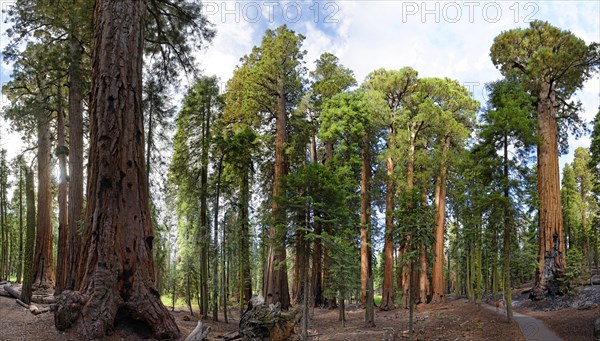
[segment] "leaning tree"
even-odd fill
[[[491,57],[493,62],[506,77],[514,76],[521,81],[525,89],[536,98],[537,116],[538,156],[539,238],[538,265],[532,298],[540,299],[546,294],[553,295],[561,292],[559,279],[565,267],[565,248],[560,193],[559,164],[559,142],[565,143],[567,133],[563,126],[576,126],[580,121],[578,114],[582,104],[570,102],[570,98],[597,69],[599,64],[598,43],[587,44],[569,31],[563,31],[545,22],[533,21],[529,28],[508,30],[497,36],[491,49]]]

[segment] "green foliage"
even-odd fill
[[[589,150],[590,154],[590,162],[589,166],[595,175],[596,180],[595,185],[595,189],[596,195],[600,195],[600,109],[594,118],[591,138],[591,142]]]
[[[576,247],[580,249],[583,244],[583,233],[581,217],[581,202],[577,187],[575,175],[571,164],[566,163],[563,169],[561,193],[561,201],[563,212],[563,220],[567,245],[570,250]]]
[[[565,286],[565,290],[572,295],[576,294],[576,290],[580,277],[584,274],[586,267],[583,252],[576,248],[572,248],[567,251],[566,263],[566,267],[564,273],[564,277],[562,280]]]
[[[537,21],[532,21],[529,28],[519,28],[506,31],[496,37],[491,49],[491,57],[494,64],[499,67],[501,72],[507,76],[514,76],[523,82],[525,88],[536,96],[541,89],[541,82],[553,83],[565,101],[582,86],[584,81],[590,77],[594,69],[598,67],[598,44],[594,43],[589,46],[582,40],[570,32],[555,27],[547,22]]]
[[[544,98],[548,94],[541,93],[544,86],[549,86],[547,90],[556,95],[559,122],[558,127],[559,141],[562,152],[567,150],[568,127],[574,134],[581,134],[584,125],[578,114],[582,110],[581,103],[568,102],[572,95],[581,88],[586,80],[591,78],[600,65],[600,51],[598,43],[592,43],[588,46],[584,41],[570,32],[556,28],[547,22],[537,21],[531,21],[529,28],[519,28],[506,31],[497,36],[491,48],[491,54],[492,61],[500,70],[502,74],[509,78],[515,78],[523,84],[524,89],[537,98]]]
[[[311,89],[311,98],[317,111],[320,111],[322,104],[337,94],[346,91],[357,83],[354,77],[353,71],[339,64],[339,59],[334,55],[330,53],[323,53],[315,63],[315,70],[310,72],[310,76],[312,80]]]
[[[406,191],[402,193],[399,208],[395,211],[397,224],[395,236],[398,236],[399,246],[406,250],[400,262],[404,264],[411,261],[415,263],[416,266],[420,266],[418,262],[420,254],[420,245],[431,246],[433,242],[433,236],[431,230],[434,214],[433,208],[423,202],[424,198],[422,193],[416,187],[410,192]]]
[[[349,233],[352,232],[345,229],[341,232],[334,235],[326,234],[323,237],[324,243],[330,250],[329,276],[325,278],[327,285],[324,294],[328,297],[337,297],[340,299],[348,299],[352,293],[360,289],[360,273],[359,250],[353,241],[355,237],[355,233]]]
[[[216,32],[203,13],[201,3],[196,1],[182,0],[154,0],[148,2],[147,9],[148,13],[145,31],[145,51],[156,71],[161,73],[160,78],[164,80],[175,80],[179,70],[187,73],[196,71],[194,52],[210,42],[214,37]]]

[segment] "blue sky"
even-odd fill
[[[224,82],[231,77],[234,68],[240,58],[258,44],[266,28],[274,28],[284,23],[306,37],[304,47],[307,51],[306,64],[309,69],[314,68],[314,62],[322,52],[331,52],[338,56],[343,64],[353,70],[360,83],[370,71],[381,67],[393,69],[410,66],[416,69],[422,77],[449,77],[457,80],[469,88],[477,100],[485,104],[484,84],[502,77],[490,60],[489,51],[494,38],[503,31],[518,27],[526,27],[531,20],[545,20],[562,29],[569,30],[588,43],[600,41],[600,2],[596,1],[366,1],[324,1],[249,2],[207,2],[206,14],[216,26],[217,36],[212,45],[200,53],[201,66],[207,74],[216,74]],[[596,77],[585,84],[584,89],[576,95],[584,104],[584,119],[591,122],[600,105],[600,79]],[[589,137],[585,136],[579,140],[570,139],[571,152],[561,158],[561,165],[572,160],[572,152],[576,146],[589,146]],[[256,7],[261,7],[263,16],[257,20]]]
[[[212,44],[197,54],[200,65],[206,75],[216,74],[224,84],[230,77],[240,58],[259,43],[266,28],[274,28],[284,23],[306,37],[304,47],[307,51],[306,66],[312,70],[315,61],[322,52],[331,52],[338,56],[343,64],[353,70],[359,82],[372,70],[382,67],[392,69],[410,66],[416,69],[422,77],[450,77],[469,87],[476,99],[485,104],[484,84],[502,77],[489,59],[489,50],[495,36],[504,30],[527,26],[530,20],[545,20],[560,28],[569,30],[587,42],[600,41],[600,1],[379,1],[350,1],[311,1],[221,1],[215,1],[204,1],[204,10],[209,20],[215,24],[217,35]],[[600,106],[600,81],[598,77],[587,82],[577,96],[584,104],[584,119],[591,121]],[[576,146],[589,146],[589,136],[578,140],[570,139],[571,153],[561,158],[561,164],[572,159],[572,151]],[[15,154],[14,137],[7,143],[6,136],[8,128],[4,122],[0,122],[3,148],[13,149],[11,155]],[[4,85],[10,72],[10,66],[3,64],[0,70],[0,80]],[[0,37],[0,46],[4,47],[6,36]],[[1,30],[5,30],[7,25],[2,22]]]

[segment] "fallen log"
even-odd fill
[[[185,340],[186,341],[202,341],[207,340],[208,335],[212,329],[209,327],[205,329],[204,328],[203,321],[199,320],[197,325],[195,329],[191,332]]]
[[[52,304],[56,303],[56,298],[55,296],[47,295],[33,295],[31,299],[31,302],[41,304]]]
[[[27,309],[29,309],[29,305],[28,305],[19,299],[16,299],[16,303]]]
[[[221,338],[225,341],[230,341],[240,339],[242,337],[238,331],[234,331],[221,335],[220,338]]]
[[[2,288],[0,286],[0,296],[5,297],[13,298],[13,296],[11,295]]]
[[[4,288],[4,290],[12,296],[17,299],[20,299],[21,297],[21,292],[15,289],[8,285],[5,285]]]

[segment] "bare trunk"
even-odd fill
[[[384,267],[382,295],[382,299],[380,309],[385,310],[390,310],[394,309],[394,289],[393,282],[394,272],[393,265],[394,261],[393,257],[394,241],[393,237],[394,225],[394,189],[395,185],[394,172],[394,160],[391,154],[395,147],[395,133],[393,124],[390,124],[388,138],[388,148],[387,167],[386,202],[385,236],[384,247]]]
[[[18,200],[19,204],[19,251],[18,258],[17,273],[16,277],[17,283],[22,283],[23,255],[23,197],[23,167],[19,162],[19,188],[18,192],[19,198]]]
[[[445,213],[446,193],[446,182],[447,166],[445,165],[446,161],[446,155],[449,149],[449,140],[447,140],[444,146],[443,159],[439,174],[436,178],[436,184],[434,197],[435,209],[434,207],[435,226],[435,230],[434,234],[435,238],[434,243],[434,260],[432,272],[432,302],[436,303],[445,302],[445,293],[443,273],[444,253],[443,255],[444,243]]]
[[[365,323],[367,328],[371,328],[375,327],[374,305],[374,300],[373,279],[371,275],[367,281],[366,305],[365,312]]]
[[[334,150],[333,144],[328,142],[329,143],[325,143],[324,147],[325,151],[324,156],[322,162],[323,165],[327,165],[333,158]]]
[[[276,122],[275,158],[272,198],[272,212],[273,222],[270,228],[269,233],[267,260],[264,276],[263,293],[267,303],[273,303],[280,302],[282,309],[287,310],[290,306],[290,299],[288,285],[286,259],[285,236],[285,212],[280,206],[278,201],[282,191],[283,179],[286,174],[285,147],[287,140],[287,117],[285,103],[285,92],[283,79],[278,79],[277,89],[278,87]]]
[[[421,243],[420,248],[420,253],[419,260],[420,264],[419,271],[419,294],[418,303],[427,303],[427,297],[429,294],[429,285],[430,287],[429,280],[427,274],[427,270],[428,262],[427,264],[426,245]]]
[[[310,140],[310,155],[312,165],[317,163],[317,148],[316,137],[313,135],[311,135]]]
[[[560,184],[558,159],[557,126],[555,111],[555,93],[549,84],[544,83],[538,97],[537,117],[538,153],[538,194],[540,207],[539,212],[539,241],[538,268],[536,272],[535,286],[532,294],[534,298],[539,299],[546,295],[553,296],[562,292],[558,281],[565,269],[565,250],[563,224],[560,194]]]
[[[227,254],[226,250],[227,246],[226,237],[226,227],[224,223],[221,235],[222,236],[221,249],[221,262],[222,274],[221,278],[222,284],[221,282],[222,292],[222,300],[224,320],[227,325],[228,322],[228,304],[229,292],[227,284],[227,273],[228,269],[227,262]],[[224,220],[226,222],[226,215]]]
[[[71,62],[68,69],[69,77],[69,162],[68,209],[68,240],[67,244],[68,252],[66,274],[66,283],[65,288],[71,290],[77,290],[79,287],[79,267],[81,247],[81,239],[80,228],[82,224],[83,214],[83,144],[82,83],[80,66],[81,56],[81,51],[77,39],[71,34],[70,41],[70,48]]]
[[[30,303],[32,294],[32,280],[35,237],[36,215],[33,173],[31,169],[27,168],[26,173],[25,187],[27,208],[26,226],[26,239],[24,255],[23,277],[23,281],[21,297],[22,301],[28,304]]]
[[[57,260],[56,279],[55,294],[60,294],[66,287],[68,260],[67,256],[68,252],[67,246],[68,240],[68,230],[67,197],[68,185],[66,172],[67,164],[67,157],[68,151],[65,142],[65,134],[64,113],[62,105],[62,96],[58,95],[57,125],[57,144],[56,155],[58,156],[59,166],[58,193],[58,210],[59,230],[58,241]],[[60,94],[62,86],[59,81],[57,92]]]
[[[73,304],[59,305],[55,314],[55,324],[62,330],[75,325],[79,333],[88,338],[100,338],[112,334],[116,323],[124,323],[129,319],[139,320],[159,339],[171,339],[179,337],[179,330],[173,318],[163,305],[154,284],[153,262],[152,253],[154,234],[150,215],[144,156],[144,130],[141,94],[142,84],[142,60],[146,5],[145,1],[98,0],[95,7],[94,20],[95,33],[94,37],[90,132],[90,164],[88,188],[88,204],[86,213],[85,242],[81,292],[64,292],[61,296]]]
[[[249,171],[248,166],[243,166],[242,174],[240,178],[240,203],[241,205],[239,213],[240,235],[239,265],[240,287],[240,307],[248,303],[252,295],[252,287],[250,269],[250,249],[249,245],[250,241],[249,228],[249,204],[250,198],[249,185]]]
[[[504,186],[503,194],[504,196],[504,205],[503,234],[504,232],[503,241],[503,292],[505,297],[505,301],[507,313],[507,318],[509,322],[513,319],[512,306],[512,289],[510,277],[510,238],[511,234],[510,217],[510,204],[509,181],[508,148],[508,138],[505,134],[504,139]]]
[[[213,268],[213,321],[218,321],[218,308],[219,302],[218,297],[219,293],[218,282],[218,258],[219,260],[218,233],[219,225],[218,223],[219,219],[220,199],[221,181],[223,160],[223,156],[221,156],[218,163],[217,172],[217,179],[215,199],[214,214],[213,239],[213,249],[214,251]]]
[[[198,242],[200,246],[200,310],[200,314],[204,315],[208,315],[208,284],[209,262],[210,234],[210,227],[208,221],[208,178],[209,156],[210,133],[211,117],[211,109],[212,103],[210,95],[207,100],[203,101],[203,106],[202,110],[203,114],[202,140],[201,163],[200,201],[200,225]]]
[[[38,201],[37,210],[37,229],[33,270],[33,286],[37,288],[44,289],[53,288],[55,283],[55,277],[53,260],[52,203],[51,174],[51,165],[50,121],[47,116],[41,113],[37,120],[38,138],[38,190],[37,197]]]
[[[370,228],[370,197],[369,192],[370,188],[371,168],[370,154],[367,140],[367,136],[363,140],[361,155],[362,160],[360,193],[361,197],[360,216],[360,238],[361,242],[360,246],[361,270],[361,293],[360,297],[362,305],[366,305],[367,301],[367,282],[372,273],[371,266],[371,251]]]

